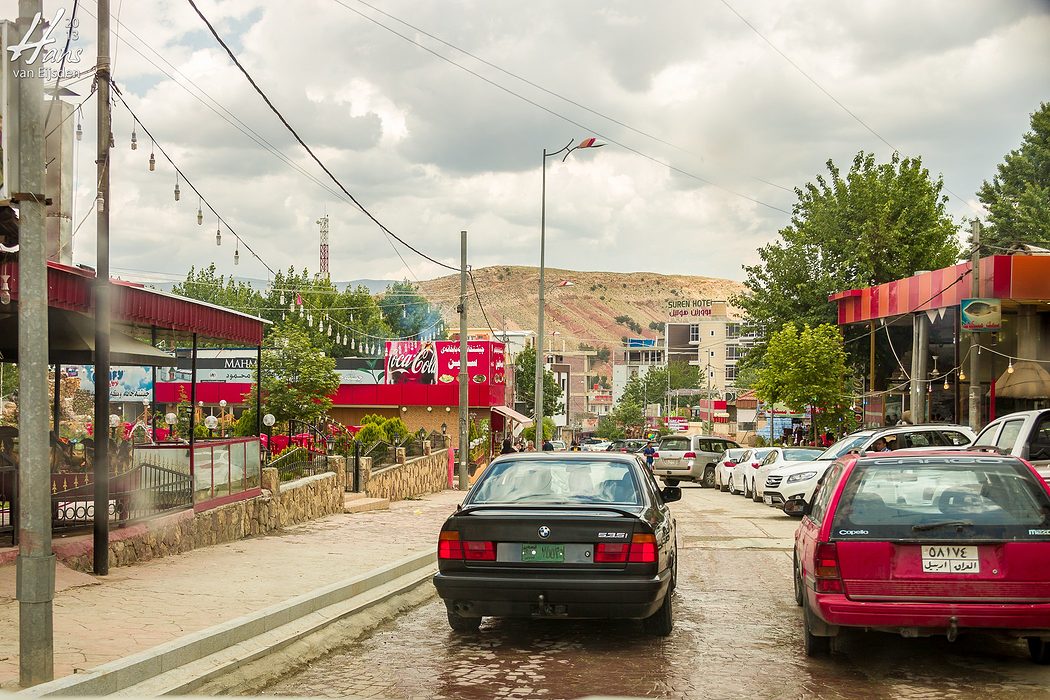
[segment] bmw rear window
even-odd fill
[[[871,459],[859,461],[845,482],[834,515],[831,537],[842,540],[873,540],[956,541],[979,540],[1014,541],[1050,539],[1050,497],[1026,465],[1017,460],[995,457],[961,456],[924,458],[912,457]]]
[[[468,502],[472,504],[501,504],[518,503],[569,504],[592,503],[638,505],[641,501],[638,485],[629,464],[622,461],[600,460],[557,460],[509,459],[495,462],[483,473]]]

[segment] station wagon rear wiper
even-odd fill
[[[973,522],[966,520],[948,520],[942,521],[928,523],[913,525],[913,531],[925,531],[937,529],[944,527],[956,527],[960,528],[973,526]]]

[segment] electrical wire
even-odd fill
[[[79,4],[79,0],[74,0],[70,18],[68,22],[67,36],[53,92],[44,121],[44,129],[46,130],[55,104],[58,100],[59,90],[67,55],[70,47],[73,33],[76,29],[76,15]]]
[[[344,194],[371,220],[384,232],[421,257],[443,268],[458,271],[459,268],[444,263],[423,252],[394,233],[381,222],[351,193],[314,152],[276,107],[244,67],[231,49],[217,32],[210,22],[201,11],[194,0],[186,0],[208,28],[211,34],[227,53],[231,60],[241,72],[270,109],[285,127]]]
[[[468,267],[467,269],[467,273],[470,279],[473,290],[487,327],[492,337],[498,337],[498,334],[494,331],[490,322],[475,281],[472,268]],[[462,303],[465,303],[465,298]]]
[[[457,45],[451,43],[364,0],[355,0],[360,4],[412,30],[489,67],[542,92],[608,121],[646,138],[696,157],[703,158],[699,154],[655,135],[633,126],[552,90],[483,58]],[[419,42],[395,31],[347,5],[341,0],[332,0],[337,4],[399,37],[421,48],[426,48]],[[793,189],[753,175],[747,175],[752,179],[787,192],[793,192]],[[453,62],[457,67],[461,66]]]
[[[791,215],[790,211],[727,187],[649,155],[620,141],[601,131],[588,126],[541,104],[502,85],[416,41],[343,4],[343,6],[350,10],[440,59],[466,72],[496,88],[516,98],[566,122],[585,130],[625,150],[677,173],[716,188],[725,192],[787,215]],[[194,0],[186,0],[195,7]]]

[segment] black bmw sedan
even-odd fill
[[[659,488],[651,474],[634,454],[579,452],[536,452],[504,455],[493,461],[467,494],[464,501],[442,526],[438,544],[439,570],[433,581],[446,605],[450,628],[460,632],[476,632],[483,616],[514,617],[613,618],[640,619],[648,632],[665,637],[672,629],[671,595],[675,585],[677,557],[675,519],[666,504],[681,499],[679,487]]]

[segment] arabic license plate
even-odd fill
[[[675,458],[666,458],[663,460],[666,465],[671,466],[676,465],[679,463],[679,459]]]
[[[922,550],[923,573],[940,574],[976,574],[981,573],[978,546],[932,545],[923,545]]]
[[[772,497],[768,495],[763,495],[763,500],[766,505],[772,505]]]
[[[535,544],[522,544],[521,562],[557,563],[564,562],[565,556],[565,548],[564,544],[554,544],[539,543]]]

